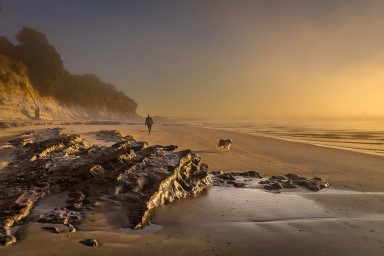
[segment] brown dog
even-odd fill
[[[218,144],[217,147],[219,149],[229,151],[230,147],[232,144],[232,140],[230,139],[220,139]]]

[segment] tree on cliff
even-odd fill
[[[32,28],[24,27],[16,37],[19,43],[16,47],[16,55],[28,68],[28,72],[33,85],[39,92],[42,96],[54,96],[60,83],[60,81],[63,75],[64,71],[63,63],[60,56],[52,45],[50,45],[44,33],[42,33]]]
[[[137,108],[137,103],[122,92],[117,90],[116,87],[111,84],[102,82],[95,74],[74,75],[67,72],[63,80],[63,84],[57,97],[61,102],[72,105],[80,105],[92,109],[102,111],[106,111],[129,114],[130,113],[135,113]]]
[[[34,88],[37,89],[42,96],[51,96],[57,99],[62,103],[66,105],[75,105],[83,107],[92,112],[102,112],[119,113],[126,116],[136,115],[137,103],[111,84],[106,83],[102,81],[96,76],[92,74],[78,75],[74,75],[64,69],[63,62],[59,54],[53,46],[49,44],[48,40],[44,34],[32,28],[24,27],[16,37],[20,45],[14,46],[6,37],[0,37],[0,54],[8,58],[12,65],[12,69],[19,74],[24,74],[27,72]]]
[[[2,36],[0,38],[0,54],[1,54],[9,58],[14,58],[15,52],[15,48],[13,44],[6,38],[6,37]]]

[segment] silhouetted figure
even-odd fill
[[[153,121],[151,117],[150,118],[149,113],[145,121],[145,124],[148,128],[149,135],[150,134],[152,125],[153,125]]]

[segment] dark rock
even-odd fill
[[[247,186],[243,183],[238,182],[234,182],[233,185],[234,187],[239,188],[243,188]]]
[[[123,138],[120,132],[116,130],[102,130],[100,131],[94,132],[90,132],[90,134],[93,134],[98,140],[102,140],[108,142],[118,142],[123,140]]]
[[[317,182],[313,181],[307,181],[305,185],[305,187],[313,191],[319,191],[321,189]]]
[[[36,221],[43,223],[47,223],[62,224],[76,223],[78,222],[82,219],[81,214],[80,212],[74,211],[57,209],[43,214],[36,219]]]
[[[287,177],[283,176],[273,176],[269,179],[278,180],[287,180]]]
[[[265,176],[263,175],[265,174],[254,171],[248,171],[248,175],[249,177],[262,178]]]
[[[247,171],[245,172],[233,173],[233,175],[243,176],[244,177],[248,177],[263,178],[264,176],[264,174],[254,171]]]
[[[314,191],[318,191],[324,188],[330,187],[329,186],[328,182],[316,180],[312,179],[314,180],[293,180],[293,183],[296,185],[302,186],[310,190]]]
[[[281,183],[277,182],[273,183],[271,183],[267,185],[264,186],[264,189],[269,190],[274,190],[283,189],[283,185]]]
[[[315,179],[317,180],[313,179],[313,181],[315,181],[318,185],[320,188],[321,189],[328,188],[330,186],[329,183],[321,179],[322,180]]]
[[[216,177],[224,180],[236,180],[233,174],[229,173],[222,173],[224,174],[220,174],[216,175]]]
[[[86,239],[79,242],[87,246],[94,247],[100,246],[100,243],[95,239]]]
[[[57,233],[57,234],[61,233],[60,229],[56,227],[48,226],[50,227],[46,226],[48,227],[43,227],[42,229],[46,230],[52,233]]]
[[[289,179],[296,178],[300,176],[297,174],[287,173],[289,174],[284,175]]]
[[[307,178],[300,176],[295,177],[289,178],[292,180],[307,180]]]
[[[286,188],[297,188],[298,186],[292,183],[294,182],[291,180],[286,180],[288,181],[283,181],[282,184],[283,187]]]
[[[306,187],[308,182],[307,180],[292,180],[293,184],[300,186],[302,186]]]
[[[213,185],[219,186],[225,184],[225,181],[221,179],[217,178],[214,178],[213,181]]]

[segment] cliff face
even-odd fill
[[[11,120],[15,121],[32,120],[35,118],[35,110],[38,106],[40,110],[40,119],[45,120],[58,120],[81,119],[120,119],[125,118],[121,114],[111,113],[106,111],[98,110],[86,109],[82,107],[74,106],[63,106],[58,101],[51,97],[42,97],[33,87],[27,74],[25,66],[19,62],[13,61],[1,55],[0,56],[0,120],[3,121]]]

